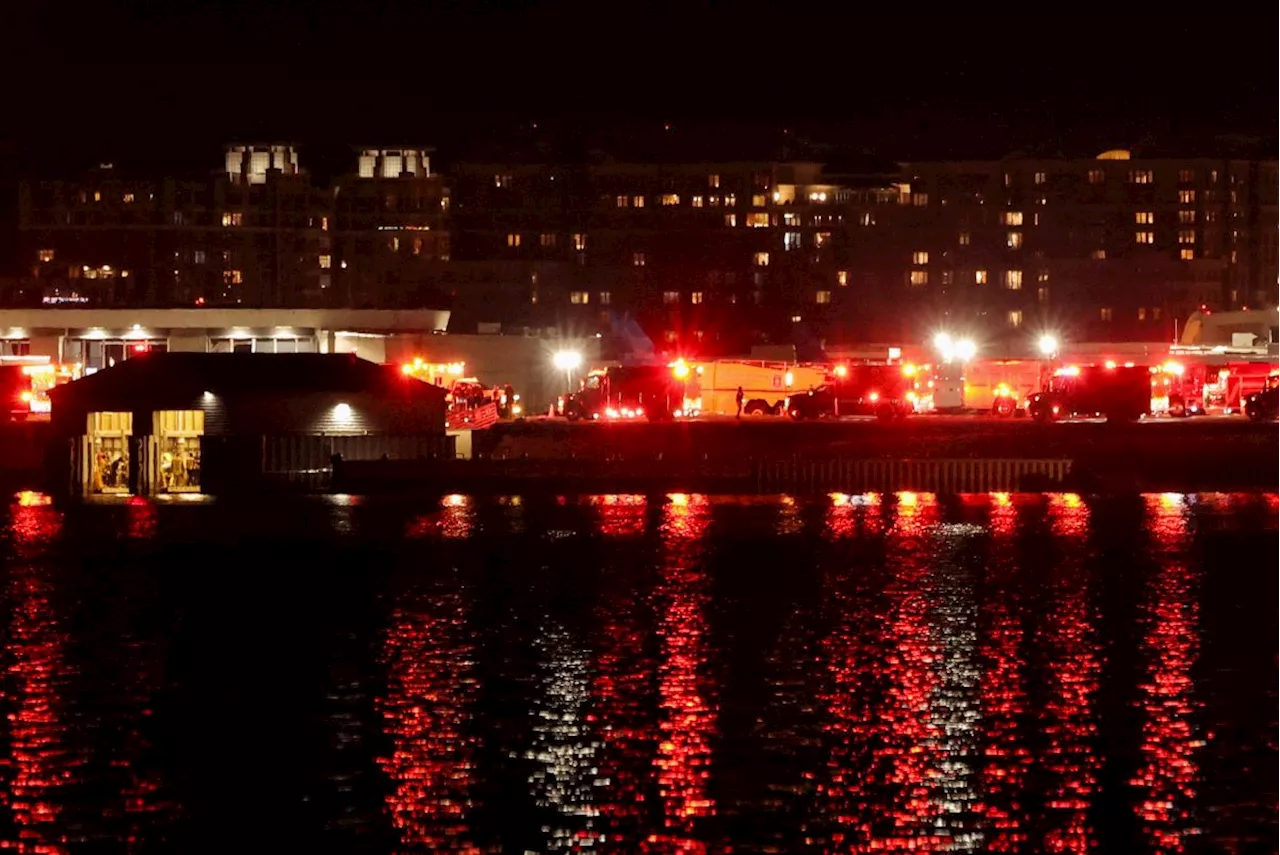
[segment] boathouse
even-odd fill
[[[327,488],[334,460],[452,458],[452,438],[445,436],[446,392],[396,370],[346,354],[152,353],[117,365],[52,390],[51,486],[78,495],[217,494],[287,485],[318,490]]]

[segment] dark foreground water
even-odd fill
[[[59,510],[28,494],[4,511],[0,588],[0,844],[26,852],[555,852],[1273,852],[1276,844],[1277,504],[1275,495],[1167,495],[1107,499],[999,494],[950,499],[904,494],[796,500],[686,496],[474,499],[453,496],[429,507],[310,499],[263,506],[126,504]]]

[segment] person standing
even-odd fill
[[[742,414],[744,401],[744,390],[740,385],[737,389],[735,397],[736,409],[736,414],[735,418],[740,419]]]

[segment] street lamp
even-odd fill
[[[1045,334],[1040,336],[1038,343],[1038,347],[1041,354],[1047,358],[1051,358],[1058,352],[1059,344],[1057,338],[1051,334]]]
[[[972,340],[964,339],[955,343],[954,353],[957,358],[963,362],[967,362],[973,359],[976,354],[976,345]]]
[[[576,351],[562,350],[554,353],[552,359],[554,367],[565,372],[569,392],[573,392],[572,382],[573,372],[582,365],[582,354]]]

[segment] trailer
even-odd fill
[[[719,360],[687,368],[685,414],[737,415],[737,391],[743,390],[743,416],[782,415],[786,397],[795,392],[819,388],[828,378],[828,367],[824,365],[756,360]],[[675,363],[675,371],[680,372],[682,363]]]

